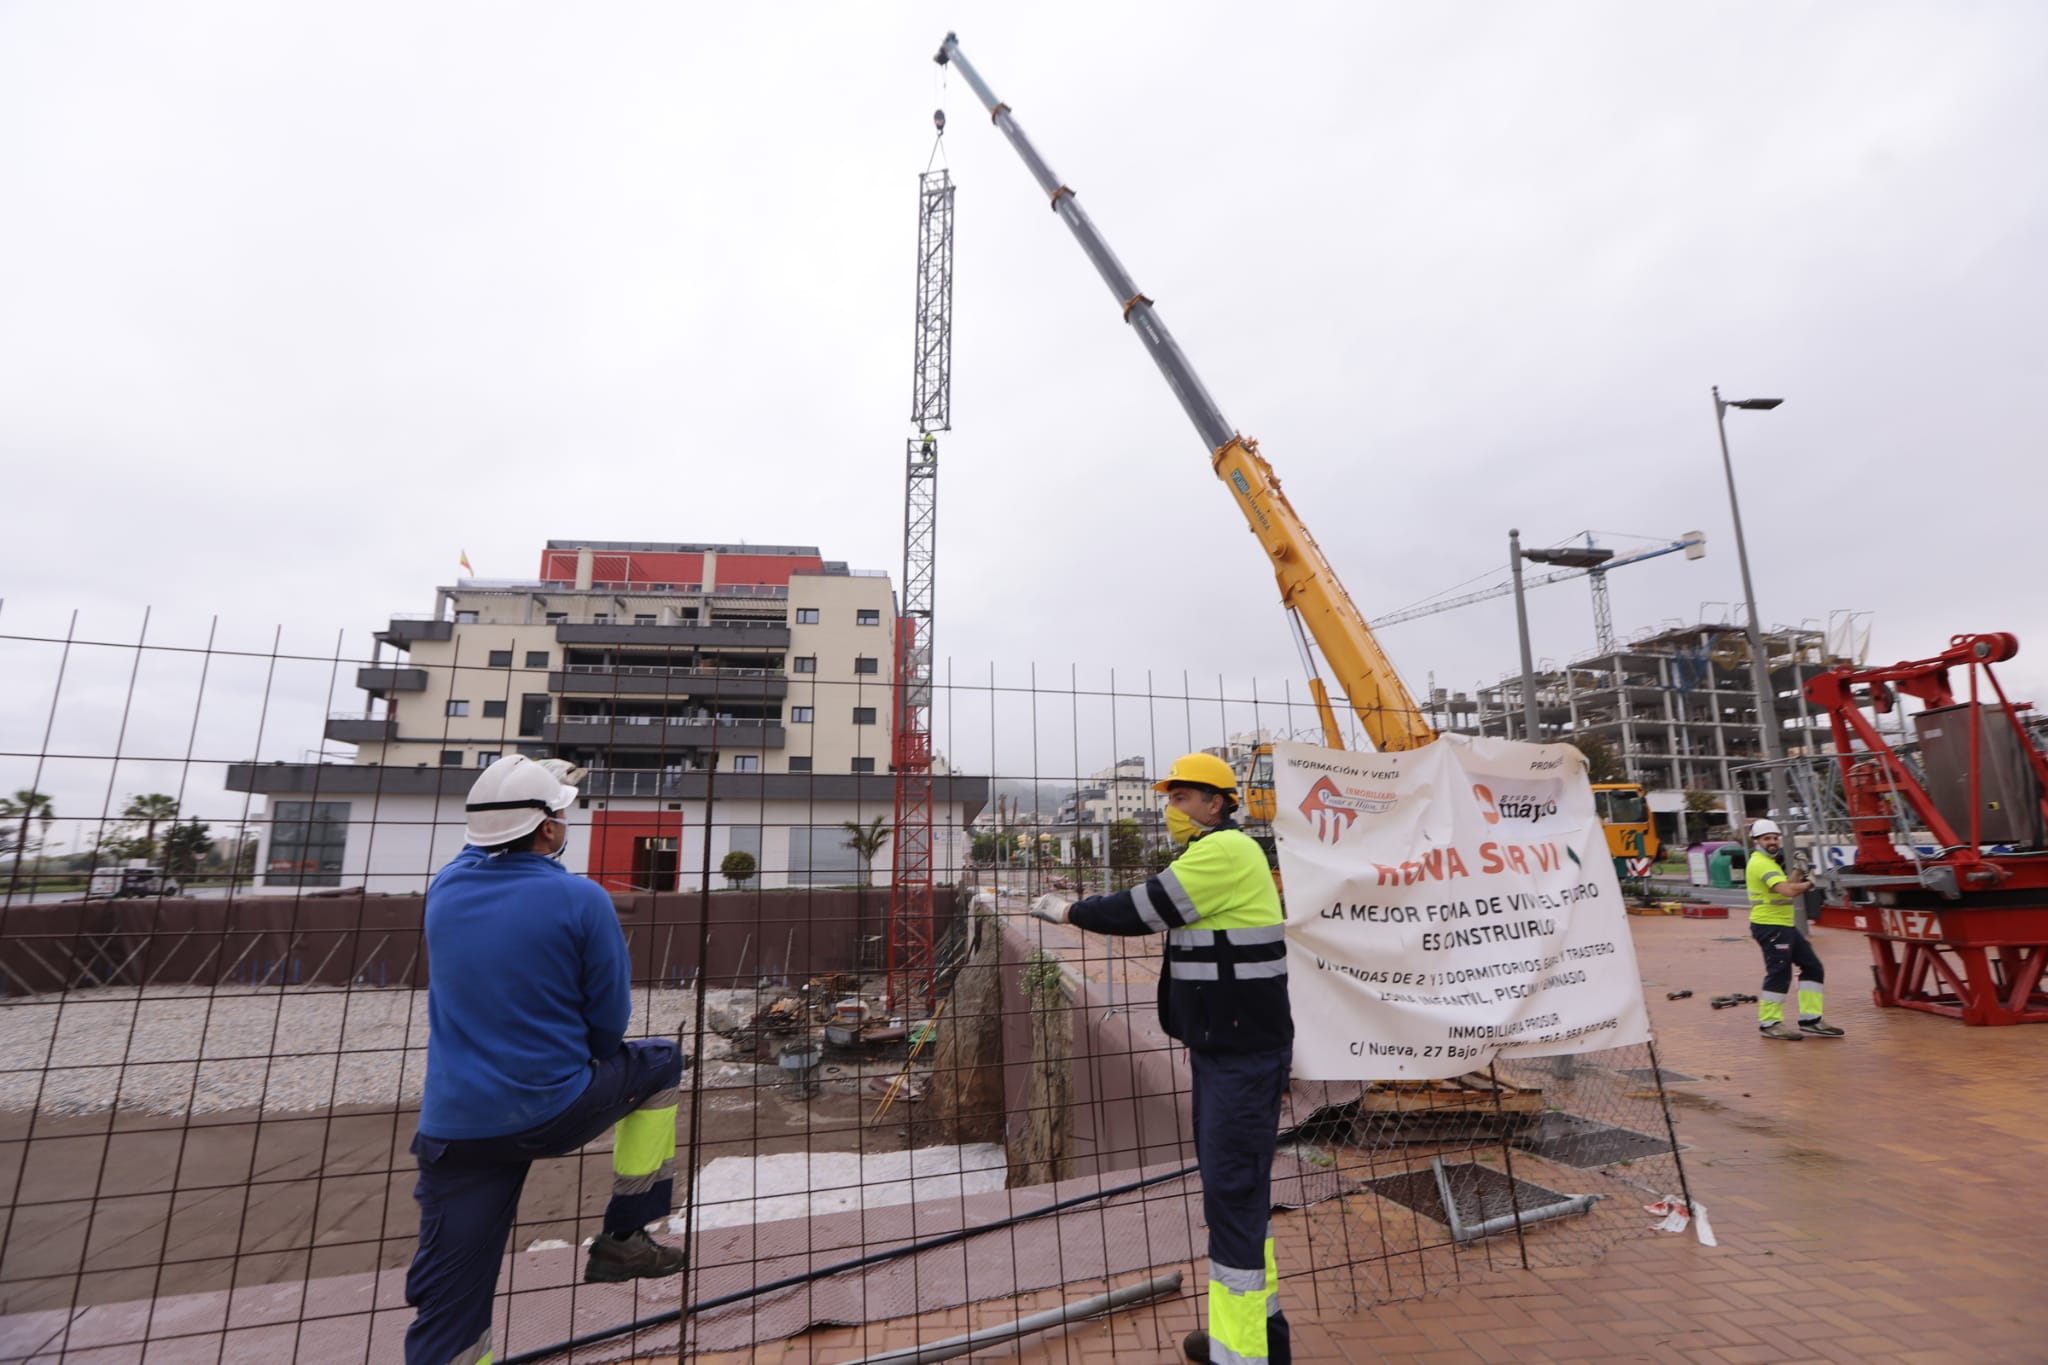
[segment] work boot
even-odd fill
[[[687,1255],[683,1249],[658,1243],[642,1228],[622,1237],[600,1232],[590,1244],[584,1277],[586,1283],[617,1282],[640,1278],[663,1278],[681,1273],[687,1267]]]
[[[1760,1036],[1766,1039],[1785,1041],[1803,1041],[1802,1034],[1781,1020],[1760,1028]]]
[[[1826,1023],[1823,1017],[1817,1016],[1810,1018],[1801,1018],[1799,1027],[1803,1035],[1833,1038],[1845,1036],[1845,1030]]]
[[[1183,1352],[1187,1360],[1198,1365],[1208,1365],[1211,1358],[1208,1332],[1201,1330],[1195,1330],[1187,1334],[1183,1341]]]

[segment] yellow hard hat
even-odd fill
[[[1236,777],[1229,764],[1213,754],[1197,752],[1184,755],[1175,761],[1164,778],[1152,785],[1155,791],[1164,793],[1175,783],[1193,783],[1211,787],[1234,796],[1236,795]]]

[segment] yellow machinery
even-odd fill
[[[949,33],[934,60],[955,67],[980,99],[1098,271],[1203,440],[1215,472],[1224,483],[1271,562],[1328,746],[1343,749],[1344,737],[1314,653],[1318,649],[1372,744],[1378,750],[1407,750],[1427,744],[1436,737],[1336,573],[1281,491],[1280,483],[1254,441],[1241,435],[1226,421],[1147,297],[1141,293],[1079,203],[1075,192],[1059,180],[1022,131],[1008,105],[1000,101],[960,51],[956,36]],[[1613,857],[1654,857],[1659,848],[1641,787],[1628,784],[1598,784],[1594,789]],[[1271,828],[1275,813],[1272,745],[1258,745],[1240,778],[1245,796],[1244,827],[1272,851]],[[1665,548],[1689,550],[1696,536]]]
[[[1638,783],[1594,783],[1593,790],[1597,811],[1605,833],[1610,856],[1619,860],[1657,857],[1661,849],[1644,790]]]

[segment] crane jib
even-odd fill
[[[1380,749],[1409,749],[1436,738],[1341,582],[1295,512],[1257,448],[1227,422],[1153,306],[1140,291],[1068,187],[1037,152],[1009,110],[961,53],[955,35],[949,33],[934,60],[956,66],[1014,148],[1096,269],[1203,440],[1214,471],[1227,484],[1274,568],[1282,602],[1314,638],[1373,743]],[[1331,744],[1341,744],[1313,663],[1304,650],[1312,692],[1316,694]]]
[[[1100,275],[1212,455],[1230,441],[1236,434],[1163,323],[1078,201],[1075,192],[1061,182],[1030,141],[1009,110],[960,51],[955,35],[949,33],[935,60],[955,66],[991,114],[994,122],[1012,145]]]

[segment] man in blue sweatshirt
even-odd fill
[[[613,905],[603,889],[557,862],[582,772],[562,761],[501,758],[479,776],[467,800],[467,845],[436,877],[426,897],[425,932],[430,968],[428,1061],[418,1133],[411,1147],[419,1168],[420,1241],[406,1280],[406,1300],[418,1312],[405,1337],[406,1365],[490,1365],[492,1298],[524,1180],[533,1159],[572,1153],[615,1125],[613,1194],[585,1265],[586,1282],[672,1276],[686,1269],[686,1252],[654,1241],[644,1225],[671,1212],[678,1089],[686,1061],[672,1040],[623,1041],[631,1010],[628,953]]]

